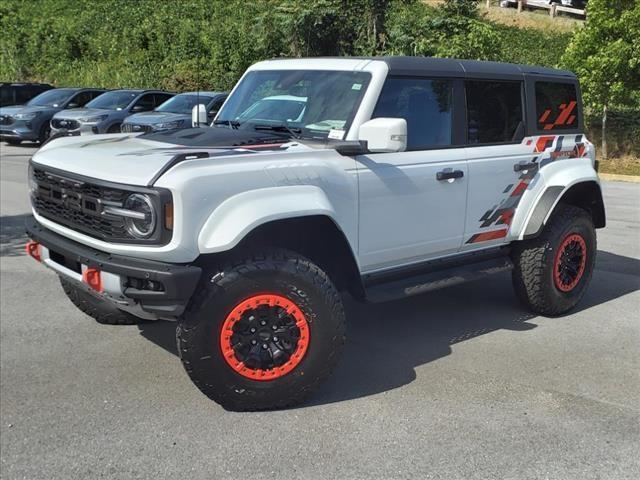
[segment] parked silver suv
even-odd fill
[[[51,135],[79,135],[109,133],[119,133],[121,125],[125,118],[134,113],[150,111],[170,98],[175,94],[156,90],[114,90],[103,94],[86,104],[85,108],[59,112],[51,119]]]
[[[210,124],[228,95],[222,92],[203,91],[182,93],[171,98],[150,112],[137,113],[129,116],[122,122],[121,132],[149,132],[173,129],[188,128],[192,127],[192,109],[197,104],[204,104]]]

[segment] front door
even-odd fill
[[[364,273],[413,263],[457,252],[461,246],[464,230],[468,177],[464,147],[452,148],[452,82],[445,79],[390,77],[386,81],[372,117],[405,118],[408,130],[407,151],[394,153],[376,153],[356,157],[358,169],[359,191],[359,260]]]

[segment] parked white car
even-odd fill
[[[303,401],[331,373],[345,340],[345,318],[340,291],[364,301],[385,301],[511,270],[516,293],[525,306],[535,313],[554,316],[567,312],[581,300],[592,274],[596,255],[596,228],[605,227],[605,214],[592,144],[585,138],[579,86],[573,73],[532,66],[432,58],[391,57],[277,60],[261,62],[248,69],[219,111],[214,126],[144,134],[114,134],[94,138],[72,137],[53,140],[35,153],[30,164],[32,219],[28,222],[29,254],[57,272],[70,301],[102,323],[132,323],[142,319],[176,319],[179,354],[186,370],[200,391],[230,410],[251,410],[283,407]],[[262,106],[277,99],[279,106],[266,115]]]

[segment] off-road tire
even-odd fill
[[[276,249],[251,253],[242,258],[206,271],[177,328],[177,346],[184,368],[197,387],[207,396],[229,411],[249,411],[285,408],[302,402],[329,376],[337,362],[345,341],[345,315],[340,295],[326,273],[308,259],[287,250]],[[232,369],[223,356],[220,340],[224,322],[235,307],[246,299],[261,294],[279,295],[291,301],[301,310],[308,324],[309,340],[305,355],[290,372],[269,380],[253,380]]]
[[[106,301],[98,298],[83,290],[67,280],[60,278],[60,282],[64,292],[74,305],[83,312],[92,317],[99,323],[113,325],[131,325],[144,322],[144,320],[123,311],[110,304]]]
[[[523,304],[535,313],[547,316],[559,316],[575,307],[585,293],[593,272],[597,248],[595,229],[590,214],[586,211],[575,206],[560,204],[556,208],[549,221],[539,236],[533,239],[514,244],[512,255],[514,266],[512,278],[516,295]],[[579,235],[584,241],[586,248],[586,258],[583,272],[574,288],[568,291],[563,291],[557,287],[554,277],[554,268],[556,264],[556,255],[563,241],[571,235]]]

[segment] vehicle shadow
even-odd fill
[[[11,256],[19,256],[25,254],[24,246],[28,240],[25,231],[25,221],[31,214],[20,214],[22,215],[4,216],[0,216],[0,257]]]
[[[525,311],[518,303],[513,292],[509,274],[495,276],[484,282],[474,282],[384,304],[361,304],[345,298],[348,322],[348,341],[340,363],[329,380],[302,408],[354,399],[384,392],[411,383],[416,377],[415,368],[451,354],[453,345],[499,330],[526,331],[536,328],[535,316]],[[590,287],[577,310],[584,310],[611,301],[640,289],[640,260],[599,250],[596,268]],[[151,322],[140,325],[140,335],[177,356],[175,344],[175,324],[170,322]]]

